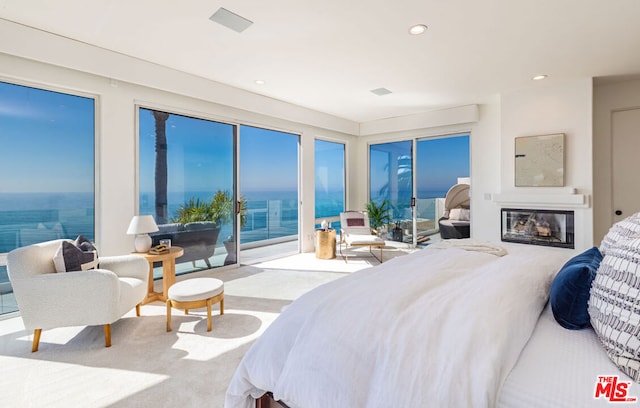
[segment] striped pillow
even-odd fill
[[[607,352],[609,357],[618,367],[635,381],[640,383],[640,238],[620,240],[608,250],[599,267],[591,287],[589,301],[589,312],[591,323]]]
[[[609,249],[616,245],[616,243],[622,239],[640,237],[640,213],[636,213],[614,224],[609,230],[603,239],[600,246],[600,252],[605,256]]]

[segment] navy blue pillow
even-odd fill
[[[596,246],[569,260],[558,273],[552,283],[550,291],[550,302],[554,318],[562,327],[573,330],[583,329],[590,326],[590,317],[588,313],[588,303],[591,285],[603,256]]]

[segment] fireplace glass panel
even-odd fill
[[[567,248],[574,248],[574,211],[550,210],[524,209],[508,209],[504,208],[502,211],[501,223],[502,241],[536,245],[540,245]]]

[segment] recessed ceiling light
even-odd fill
[[[418,35],[422,34],[426,31],[428,27],[426,25],[422,24],[418,24],[411,27],[410,26],[409,33],[413,35]]]
[[[254,80],[255,84],[260,85],[265,85],[266,83],[266,81],[262,80],[255,80],[255,82]]]
[[[542,80],[547,78],[549,76],[545,75],[537,75],[532,78],[532,79],[537,81],[538,80]]]

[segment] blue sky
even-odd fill
[[[182,192],[215,191],[219,189],[232,191],[234,166],[233,125],[178,115],[172,113],[166,123],[168,151],[168,190]],[[247,126],[240,126],[240,148],[241,156],[240,179],[242,194],[257,191],[297,191],[298,181],[298,136],[287,133],[274,131]],[[150,110],[140,108],[140,193],[154,192],[155,158],[155,121]]]
[[[0,82],[0,144],[2,148],[2,160],[0,160],[0,173],[12,177],[3,177],[0,182],[0,192],[91,192],[94,188],[94,112],[95,112],[93,99],[10,84]]]
[[[452,185],[457,184],[457,177],[469,177],[470,166],[469,135],[461,136],[418,140],[417,145],[416,179],[418,194],[418,198],[431,198],[429,192],[446,192]],[[405,188],[401,190],[407,198],[411,189],[411,170],[412,144],[411,140],[371,145],[370,150],[371,192],[374,198],[388,182],[390,176],[389,171],[389,163],[399,160],[399,165],[394,176],[397,174],[399,179],[403,179],[407,182],[402,184]]]
[[[94,99],[9,84],[0,82],[0,143],[4,146],[0,169],[3,174],[12,174],[0,181],[0,192],[93,192],[94,176]],[[233,125],[171,114],[167,122],[167,135],[169,147],[169,191],[213,191],[217,188],[233,190]],[[298,135],[247,126],[240,126],[240,149],[241,155],[240,182],[243,193],[258,191],[298,191]],[[469,136],[418,141],[417,182],[419,191],[448,189],[458,177],[469,176]],[[154,191],[155,135],[153,116],[149,110],[140,109],[140,192]],[[388,176],[384,167],[384,154],[373,152],[372,163],[382,160],[380,167],[372,166],[372,191],[384,185]],[[328,192],[342,188],[342,177],[317,179]],[[382,148],[401,147],[397,154],[411,156],[411,142],[399,142],[377,145]],[[344,170],[340,155],[328,155],[326,166]],[[332,148],[332,143],[319,141],[315,143],[319,149]]]
[[[242,192],[271,191],[298,191],[298,155],[299,135],[263,129],[247,126],[240,126],[240,153],[241,157],[240,180]]]
[[[320,140],[315,140],[314,147],[315,159],[315,190],[317,195],[323,192],[335,192],[337,191],[344,192],[345,180],[344,156],[345,152],[345,145],[342,143],[338,143]]]
[[[192,192],[201,191],[209,191],[213,192],[218,189],[233,191],[233,125],[171,114],[166,123],[166,133],[168,148],[168,191]],[[139,120],[140,126],[140,193],[155,192],[155,121],[150,110],[141,108]]]
[[[452,137],[420,140],[417,144],[417,159],[416,180],[419,193],[423,191],[446,191],[457,182],[458,177],[470,177],[470,159],[469,136]]]

